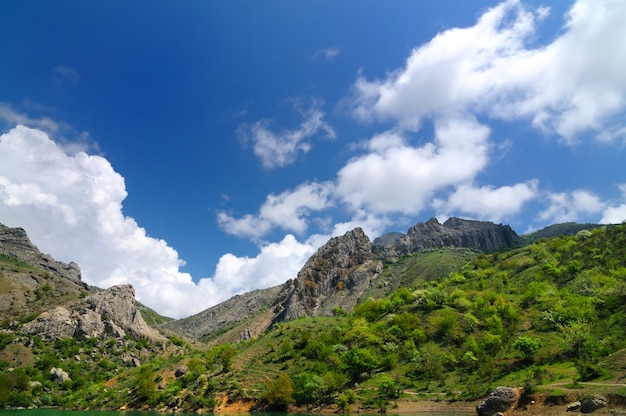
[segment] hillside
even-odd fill
[[[542,238],[520,247],[519,241],[488,254],[475,248],[449,245],[431,246],[406,254],[394,249],[402,234],[384,240],[383,251],[376,243],[370,243],[358,229],[330,241],[313,256],[296,278],[282,286],[237,297],[184,322],[187,332],[154,342],[144,333],[120,337],[106,331],[96,336],[79,334],[47,340],[42,334],[25,330],[43,318],[37,312],[4,320],[0,341],[0,406],[61,406],[75,408],[235,411],[278,409],[288,407],[294,410],[362,410],[409,409],[426,400],[455,403],[465,409],[498,385],[523,386],[526,400],[562,406],[585,394],[603,393],[613,408],[626,401],[626,224],[612,227],[596,227],[573,235]],[[27,290],[42,290],[55,306],[64,306],[75,318],[88,309],[97,313],[101,322],[130,325],[120,317],[100,313],[92,294],[107,293],[90,287],[63,301],[56,282],[47,289],[37,286]],[[3,278],[15,282],[15,274],[46,283],[44,270],[4,253]],[[358,300],[346,308],[336,302],[352,290],[358,290]],[[301,302],[295,310],[306,311],[291,319],[283,319],[293,297]],[[479,223],[473,229],[508,230],[504,227]],[[192,326],[202,320],[210,322],[215,331]],[[417,226],[447,233],[438,224]],[[359,275],[369,283],[362,288],[355,281]],[[29,304],[41,311],[34,294]],[[480,241],[463,237],[456,241]],[[157,315],[150,322],[161,322]]]

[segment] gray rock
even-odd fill
[[[70,380],[70,378],[67,372],[60,368],[54,367],[50,369],[50,374],[52,375],[53,379],[57,384],[61,384],[69,380]]]
[[[148,326],[135,304],[135,293],[132,285],[119,285],[91,295],[85,301],[87,307],[100,315],[107,326],[107,330],[112,331],[113,335],[122,337],[127,334],[135,339],[146,338],[154,341],[166,339],[156,331]]]
[[[52,341],[63,338],[73,337],[76,330],[77,324],[76,319],[73,318],[69,310],[60,306],[42,313],[34,320],[23,325],[21,332],[24,335],[38,335],[45,341]]]
[[[568,404],[566,408],[566,411],[570,412],[571,411],[575,411],[579,410],[581,406],[581,402],[579,401],[575,401],[575,402]]]
[[[604,396],[600,395],[595,395],[586,397],[581,400],[581,404],[580,409],[581,413],[591,413],[599,409],[607,406],[608,402]]]
[[[357,228],[339,237],[333,238],[320,248],[306,263],[295,280],[286,284],[280,297],[284,299],[278,306],[278,315],[275,321],[282,321],[294,319],[303,316],[311,316],[330,315],[332,310],[337,307],[342,307],[345,311],[353,308],[361,295],[370,285],[371,280],[379,275],[383,268],[382,261],[372,252],[372,244],[361,228]]]
[[[75,338],[101,338],[105,332],[105,326],[100,315],[94,311],[87,309],[78,315],[76,328],[74,334]]]
[[[514,232],[510,226],[481,221],[469,220],[451,217],[441,225],[436,218],[432,218],[425,223],[419,223],[409,229],[406,236],[398,239],[392,246],[394,251],[398,254],[405,254],[437,247],[463,247],[487,252],[491,252],[506,248],[513,248],[524,244],[523,239]]]
[[[247,341],[251,339],[251,334],[250,329],[247,328],[241,333],[240,338],[240,342],[243,341]]]
[[[520,390],[508,387],[498,387],[493,391],[491,392],[487,398],[476,406],[476,410],[479,416],[493,416],[500,412],[505,412],[513,406],[519,399],[519,391]]]

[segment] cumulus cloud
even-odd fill
[[[605,224],[617,224],[626,221],[626,202],[621,204],[616,206],[607,206],[603,213],[600,223]],[[621,184],[618,186],[622,194],[622,200],[626,201],[626,184]]]
[[[315,106],[305,111],[299,111],[304,119],[296,130],[285,129],[278,131],[271,130],[271,120],[263,120],[250,124],[242,124],[237,130],[245,143],[252,142],[253,153],[260,159],[263,166],[268,169],[273,169],[293,164],[300,154],[308,153],[311,149],[310,139],[316,136],[327,138],[335,138],[336,134],[333,128],[324,119],[324,113]]]
[[[548,194],[546,200],[548,207],[539,214],[539,219],[544,222],[557,223],[576,221],[580,220],[583,216],[601,213],[605,209],[606,205],[597,195],[585,190],[576,190],[572,192],[554,193]]]
[[[62,261],[75,261],[80,265],[85,282],[100,287],[129,283],[135,286],[137,299],[167,316],[183,317],[207,308],[237,293],[278,284],[296,276],[298,271],[315,248],[306,242],[302,243],[289,235],[279,242],[260,246],[258,256],[240,258],[228,253],[221,257],[214,276],[194,283],[189,275],[178,270],[183,263],[176,251],[163,240],[149,236],[135,220],[123,214],[122,203],[127,195],[124,178],[116,172],[105,158],[80,152],[69,156],[43,131],[19,126],[0,136],[0,219],[4,225],[25,228],[31,239],[43,251]]]
[[[563,33],[550,44],[533,47],[532,43],[538,23],[546,16],[546,8],[528,11],[518,0],[508,0],[484,13],[473,27],[450,29],[439,34],[429,42],[412,51],[403,68],[391,73],[384,79],[369,81],[360,75],[354,86],[353,114],[361,120],[386,119],[396,120],[404,128],[417,128],[424,117],[443,117],[448,111],[483,113],[504,120],[527,118],[539,129],[556,133],[567,140],[584,131],[597,131],[602,127],[602,137],[612,137],[612,117],[619,117],[626,105],[626,60],[616,59],[626,48],[626,3],[609,0],[579,0],[568,14]]]
[[[476,187],[470,184],[459,185],[448,197],[447,201],[435,200],[434,207],[439,210],[438,216],[448,216],[447,213],[463,213],[478,219],[499,222],[506,218],[510,218],[519,212],[527,202],[537,197],[538,193],[538,180],[532,180],[525,183],[520,183],[510,186],[504,186],[496,188],[490,186]]]
[[[489,147],[488,138],[490,133],[489,129],[470,118],[443,120],[436,123],[435,130],[435,140],[420,146],[410,146],[402,133],[388,132],[377,136],[369,141],[369,153],[352,159],[338,172],[336,193],[339,198],[350,206],[351,210],[357,212],[362,209],[381,214],[396,213],[418,213],[428,204],[435,192],[446,187],[466,182],[471,179],[487,164]]]
[[[332,205],[331,194],[333,186],[329,183],[305,183],[293,190],[289,190],[277,195],[269,194],[256,215],[247,214],[237,219],[226,211],[219,212],[217,218],[219,226],[224,232],[238,236],[259,239],[268,233],[276,227],[301,234],[307,229],[307,217],[311,212],[324,210]]]

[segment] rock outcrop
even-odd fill
[[[407,254],[437,247],[462,247],[487,252],[491,252],[507,248],[514,248],[524,244],[524,240],[514,232],[510,226],[481,221],[469,220],[452,217],[442,224],[435,218],[432,218],[425,223],[421,222],[411,227],[405,236],[398,236],[396,232],[390,237],[386,235],[374,241],[377,251],[388,256]]]
[[[383,282],[378,280],[385,261],[394,261],[401,255],[441,247],[459,247],[488,252],[522,245],[523,241],[510,227],[486,222],[450,218],[442,225],[434,218],[424,223],[419,223],[409,229],[407,233],[388,233],[371,242],[362,229],[358,228],[330,240],[309,259],[299,272],[296,278],[288,280],[284,285],[239,295],[191,317],[167,323],[164,328],[192,338],[199,339],[216,332],[245,322],[270,307],[274,315],[267,325],[304,316],[316,316],[331,315],[337,306],[349,312],[376,284],[395,288],[395,282]]]
[[[361,228],[357,228],[340,237],[332,238],[313,255],[299,272],[297,278],[286,283],[280,297],[282,301],[276,306],[277,316],[276,321],[290,320],[303,316],[329,315],[334,308],[339,307],[349,310],[354,307],[364,290],[369,287],[370,281],[382,271],[382,261],[372,252],[372,244]]]
[[[39,267],[51,273],[77,282],[81,282],[81,273],[80,269],[76,263],[72,262],[68,264],[54,260],[50,255],[42,254],[36,246],[30,241],[25,230],[21,228],[11,228],[0,224],[0,254],[8,256],[35,267]]]
[[[148,326],[135,305],[134,290],[131,285],[114,286],[114,287],[89,296],[82,301],[66,306],[59,306],[42,313],[34,320],[23,325],[21,332],[25,335],[36,335],[47,341],[53,341],[59,339],[72,337],[76,338],[87,337],[103,338],[107,337],[122,338],[127,335],[134,339],[145,338],[155,342],[166,340],[158,332]]]

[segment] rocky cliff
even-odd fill
[[[147,325],[135,304],[134,290],[131,285],[121,285],[91,294],[83,300],[63,306],[58,306],[42,313],[34,320],[24,324],[21,329],[22,335],[36,335],[47,341],[53,341],[64,338],[123,338],[127,336],[135,340],[145,338],[153,342],[165,341],[165,337]]]
[[[7,326],[24,335],[36,335],[45,340],[53,340],[70,337],[122,338],[128,336],[135,339],[146,338],[154,341],[166,339],[146,324],[135,303],[134,290],[130,285],[118,286],[103,290],[90,286],[81,281],[80,268],[74,263],[66,264],[40,252],[38,248],[30,241],[25,231],[21,228],[11,228],[0,224],[0,306],[0,319]],[[17,321],[26,316],[37,316],[20,326]]]
[[[334,308],[339,307],[349,310],[355,306],[364,290],[369,287],[370,281],[382,271],[382,262],[372,251],[372,244],[361,228],[356,228],[342,236],[333,238],[318,250],[306,263],[295,280],[291,280],[286,283],[280,296],[281,300],[276,307],[276,321],[289,320],[304,316],[330,315]]]
[[[68,264],[54,260],[50,255],[46,255],[40,252],[38,248],[30,241],[25,230],[21,228],[11,228],[0,224],[0,254],[7,256],[34,267],[38,267],[49,273],[77,282],[81,282],[81,273],[80,269],[76,263],[72,262]]]
[[[426,222],[421,222],[413,226],[408,230],[406,235],[395,233],[384,235],[374,241],[375,251],[385,258],[391,258],[436,247],[461,247],[486,252],[490,252],[518,247],[524,245],[524,240],[512,230],[510,226],[481,221],[469,220],[452,217],[442,224],[434,217]]]

